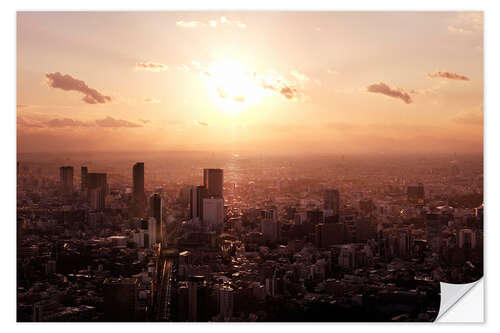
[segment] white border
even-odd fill
[[[15,170],[16,148],[15,144],[16,100],[16,84],[15,46],[16,40],[16,10],[187,10],[203,9],[308,10],[485,10],[485,204],[485,273],[486,281],[498,281],[498,264],[489,261],[489,254],[495,254],[499,243],[494,240],[499,237],[498,228],[500,217],[497,211],[493,210],[494,203],[499,197],[498,191],[500,184],[498,180],[500,167],[497,144],[500,140],[497,128],[500,109],[498,100],[500,55],[498,43],[499,38],[500,14],[498,10],[498,1],[424,0],[406,2],[399,0],[386,1],[354,0],[329,3],[315,0],[301,1],[292,0],[284,1],[269,1],[257,0],[241,2],[226,0],[165,2],[143,0],[139,2],[123,0],[115,3],[92,0],[81,2],[62,0],[46,1],[3,1],[0,20],[3,50],[0,54],[3,66],[1,84],[3,100],[1,128],[2,144],[4,161],[0,164],[2,179],[1,202],[3,240],[2,245],[2,262],[3,272],[1,285],[3,289],[0,314],[6,330],[34,330],[38,332],[79,331],[116,329],[126,332],[148,329],[195,331],[225,331],[252,332],[263,329],[272,331],[284,329],[291,332],[303,331],[311,326],[327,329],[358,329],[384,333],[387,329],[404,330],[440,329],[457,331],[478,329],[469,325],[439,325],[425,324],[417,325],[395,324],[261,324],[257,326],[245,324],[207,325],[154,325],[147,326],[130,324],[43,324],[15,324],[15,215]],[[493,308],[494,296],[486,297],[486,325],[490,328],[498,324],[494,311],[491,319],[488,315],[488,308]],[[488,283],[488,295],[498,295],[498,283]]]

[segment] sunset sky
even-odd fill
[[[17,136],[19,152],[123,151],[188,150],[277,153],[452,152],[483,152],[483,15],[477,12],[208,12],[153,12],[17,13]]]

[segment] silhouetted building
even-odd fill
[[[205,198],[203,201],[203,221],[207,228],[211,230],[217,229],[218,230],[222,230],[224,219],[224,203],[222,198]]]
[[[163,238],[164,231],[162,227],[162,199],[160,195],[156,193],[150,197],[150,216],[154,217],[156,221],[156,233],[157,231],[156,239],[161,241]]]
[[[73,190],[73,167],[71,166],[63,166],[61,167],[60,168],[60,182],[62,191],[66,193],[71,193]]]
[[[110,321],[134,321],[136,317],[136,312],[138,296],[138,291],[137,287],[138,281],[134,278],[110,278],[105,280],[103,285],[104,297],[104,310],[105,320]]]
[[[144,178],[144,162],[137,162],[133,167],[133,198],[135,206],[141,211],[143,211],[145,207],[146,201],[144,185],[145,185]]]
[[[324,208],[325,210],[329,210],[333,216],[338,216],[339,212],[339,191],[335,189],[326,189],[324,193]]]
[[[207,189],[208,197],[223,198],[223,169],[204,169],[203,178],[203,184]]]
[[[87,173],[87,198],[92,209],[97,210],[103,210],[105,207],[105,200],[107,193],[107,173]]]
[[[407,187],[407,199],[409,203],[423,205],[425,201],[424,188],[423,184],[421,183],[420,183],[416,185],[411,185]]]
[[[204,186],[196,186],[191,188],[190,199],[190,213],[192,219],[199,219],[201,222],[203,219],[203,200],[208,197],[208,193],[206,187]]]
[[[86,166],[82,166],[81,169],[81,192],[85,192],[87,189],[87,185],[88,169]]]

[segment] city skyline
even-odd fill
[[[483,21],[481,12],[160,12],[53,13],[20,12],[18,16],[17,70],[18,152],[109,151],[131,151],[150,150],[260,152],[281,154],[367,152],[399,153],[407,151],[418,153],[483,153]],[[134,29],[120,31],[119,26],[134,22]]]

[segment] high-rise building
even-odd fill
[[[108,278],[103,282],[104,296],[104,313],[106,321],[135,321],[136,313],[138,298],[138,281],[134,278]]]
[[[66,193],[71,193],[73,190],[73,167],[71,166],[63,166],[61,167],[60,168],[60,182],[62,191]]]
[[[205,198],[203,201],[203,222],[206,227],[211,230],[217,229],[222,230],[224,219],[224,202],[222,198]]]
[[[205,186],[195,186],[191,188],[190,203],[191,220],[192,219],[199,219],[201,222],[203,219],[203,200],[208,197],[207,190]]]
[[[144,179],[144,162],[137,162],[133,167],[133,197],[134,203],[139,209],[143,210],[145,206],[145,201],[146,201],[144,185],[145,184]]]
[[[103,210],[105,207],[105,200],[107,193],[107,173],[87,173],[86,186],[87,198],[92,209],[97,210]]]
[[[156,233],[157,231],[156,239],[158,240],[162,240],[163,238],[164,231],[162,227],[162,198],[157,192],[150,197],[150,216],[154,217],[156,221]]]
[[[208,310],[203,308],[204,299],[203,298],[204,294],[203,292],[206,287],[206,280],[204,276],[191,276],[188,280],[188,321],[195,321],[202,320],[202,310]]]
[[[324,193],[324,209],[327,210],[331,211],[331,215],[336,216],[340,215],[339,214],[339,208],[340,204],[339,195],[339,191],[335,189],[326,189]]]
[[[87,185],[88,169],[86,166],[82,166],[81,169],[81,192],[83,192],[87,190]]]
[[[203,185],[207,188],[208,196],[209,197],[219,198],[223,198],[223,169],[204,169],[203,176]]]
[[[425,197],[424,186],[422,183],[420,183],[416,185],[411,185],[407,187],[407,199],[409,203],[417,204],[419,205],[423,205],[425,201]]]
[[[458,231],[457,244],[459,248],[468,249],[474,249],[476,246],[476,236],[475,232],[471,229],[462,229]]]
[[[234,299],[233,290],[230,286],[224,285],[220,287],[219,292],[220,315],[225,319],[229,320],[232,316],[233,312],[233,305]]]
[[[268,242],[273,243],[279,240],[279,223],[277,220],[269,219],[262,219],[261,222],[261,231],[263,235],[264,241]]]

